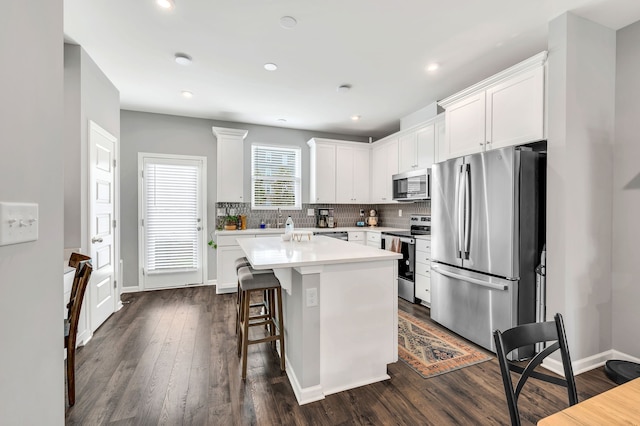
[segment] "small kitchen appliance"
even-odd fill
[[[419,169],[403,173],[392,175],[392,186],[393,200],[400,202],[413,202],[427,200],[431,198],[431,169]]]
[[[369,209],[369,215],[366,220],[367,225],[371,227],[379,226],[378,225],[378,219],[377,212],[375,209],[371,209],[370,211]]]
[[[334,228],[335,226],[334,213],[334,209],[330,208],[320,208],[316,210],[316,226],[319,228]]]

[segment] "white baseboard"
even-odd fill
[[[206,283],[202,284],[186,286],[167,287],[160,289],[149,289],[143,290],[141,286],[132,286],[122,287],[121,293],[131,293],[145,291],[163,290],[166,289],[182,288],[202,286],[214,286],[217,284],[217,280],[208,280]],[[233,287],[233,291],[235,291],[237,287]]]
[[[614,350],[613,351],[613,356],[611,359],[621,360],[633,362],[638,363],[640,364],[640,358],[634,357],[630,355]]]
[[[216,287],[216,294],[220,294],[233,293],[237,291],[237,284],[217,284]]]
[[[325,398],[321,385],[318,385],[306,388],[302,388],[294,372],[290,367],[290,363],[288,358],[285,354],[286,368],[286,372],[299,405],[302,405],[321,400]]]
[[[87,330],[86,330],[82,333],[77,335],[76,342],[76,347],[84,346],[91,340],[92,336],[92,334],[88,328]]]
[[[612,349],[578,360],[572,360],[572,364],[574,375],[578,375],[604,365],[608,360],[617,359],[625,360],[635,362],[640,362],[640,359],[631,356]],[[546,358],[542,365],[545,368],[564,377],[564,373],[561,361],[549,358]]]

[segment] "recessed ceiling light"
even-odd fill
[[[360,120],[361,116],[359,115],[353,115],[352,117],[351,115],[351,120],[353,121],[357,121]]]
[[[175,62],[181,65],[186,66],[191,64],[192,60],[192,59],[189,55],[182,53],[176,53],[175,56]]]
[[[439,68],[439,64],[435,63],[432,63],[426,67],[426,69],[428,72],[432,72],[438,70]]]
[[[181,92],[182,96],[186,98],[191,98],[193,97],[193,93],[189,91],[185,91],[187,90]]]
[[[345,84],[338,86],[336,89],[338,93],[346,93],[353,87],[349,84]]]
[[[173,9],[175,6],[174,0],[156,0],[156,3],[161,7],[165,9]]]
[[[280,18],[280,25],[284,28],[289,29],[294,28],[297,24],[297,20],[294,18],[290,16],[284,16]]]
[[[279,122],[287,122],[287,120],[283,118],[280,118],[276,120]]]
[[[278,69],[278,67],[276,64],[272,63],[265,63],[264,66],[265,70],[272,71],[274,71]]]

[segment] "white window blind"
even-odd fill
[[[183,164],[155,159],[147,159],[144,164],[144,190],[145,216],[144,222],[146,244],[145,269],[147,273],[179,272],[198,269],[199,265],[198,249],[200,220],[198,206],[199,180],[199,165]]]
[[[293,209],[301,209],[301,152],[300,148],[252,145],[252,209],[274,209],[278,208]]]

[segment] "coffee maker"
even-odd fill
[[[319,228],[335,228],[334,213],[334,209],[328,208],[320,208],[316,210],[316,218],[317,222],[316,226]]]
[[[374,208],[369,211],[369,216],[367,217],[366,222],[369,227],[373,227],[378,226],[378,219],[377,212]]]

